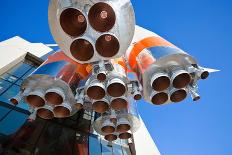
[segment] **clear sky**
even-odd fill
[[[232,1],[228,0],[133,0],[137,20],[137,24],[153,31],[167,39],[186,51],[197,59],[201,65],[222,70],[219,72],[211,75],[209,79],[205,81],[200,81],[199,86],[202,99],[198,103],[193,103],[190,98],[180,104],[176,104],[163,106],[154,106],[148,103],[142,102],[139,103],[139,111],[147,126],[162,155],[232,155],[232,103],[231,99],[232,95],[231,91],[232,85],[232,59],[229,57],[232,56]],[[0,41],[7,39],[16,35],[18,35],[32,42],[54,43],[48,27],[47,16],[48,0],[25,1],[13,0],[1,1],[0,18]]]

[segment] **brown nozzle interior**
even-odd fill
[[[54,117],[54,113],[53,115],[52,111],[49,110],[44,108],[39,109],[37,111],[37,115],[40,117],[44,119],[52,119]]]
[[[128,103],[125,99],[121,98],[118,98],[114,99],[111,103],[111,108],[115,110],[119,110],[127,108]]]
[[[105,32],[110,30],[115,25],[116,17],[115,13],[113,9],[109,4],[101,2],[94,4],[90,9],[89,11],[88,18],[91,26],[96,30],[101,32]]]
[[[124,93],[125,95],[126,90],[125,86],[123,84],[119,83],[115,82],[117,83],[113,83],[108,86],[107,89],[108,94],[113,97],[119,97],[123,95]]]
[[[55,107],[53,111],[54,111],[55,116],[59,118],[69,117],[70,115],[70,110],[67,108],[62,106],[58,106],[56,107]]]
[[[131,128],[129,124],[121,124],[117,126],[117,132],[128,132],[126,131],[130,130],[130,128]]]
[[[154,90],[158,91],[162,91],[168,88],[169,87],[171,82],[170,83],[170,78],[166,76],[161,76],[157,78],[152,82],[152,86]]]
[[[117,139],[117,136],[113,134],[110,134],[105,136],[105,140],[109,141],[113,141]]]
[[[113,133],[115,130],[116,129],[112,126],[105,126],[101,128],[102,132],[105,133],[110,134],[108,133]]]
[[[105,91],[102,87],[98,86],[90,86],[87,90],[87,95],[91,98],[97,100],[98,100],[102,99],[105,95]]]
[[[99,54],[104,57],[112,57],[116,55],[118,53],[120,46],[118,39],[112,35],[108,34],[105,34],[101,36],[97,39],[96,44],[96,49]]]
[[[72,8],[68,8],[63,11],[60,16],[60,24],[64,32],[71,36],[76,37],[81,36],[86,30],[87,26],[87,22],[85,16],[79,10]]]
[[[153,104],[157,105],[161,105],[165,103],[166,101],[167,103],[168,98],[168,94],[164,92],[162,92],[155,94],[152,98],[152,100],[151,100]]]
[[[130,133],[126,132],[125,133],[121,133],[119,136],[120,139],[127,139],[131,138],[132,135]]]
[[[34,107],[41,107],[45,105],[45,103],[44,99],[37,95],[29,95],[26,97],[26,101],[31,105]]]
[[[84,39],[78,39],[74,41],[73,42],[70,47],[70,51],[73,57],[78,60],[81,61],[87,61],[91,59],[93,57],[94,53],[94,49],[92,44],[88,41]]]
[[[187,86],[190,82],[191,81],[191,77],[189,73],[182,73],[178,75],[174,78],[173,82],[173,86],[176,88],[183,88]]]
[[[17,99],[13,98],[11,98],[10,101],[12,104],[17,105],[18,105],[18,103]]]
[[[97,74],[97,79],[100,81],[105,81],[107,77],[105,73],[102,72]]]
[[[94,102],[92,106],[93,110],[99,113],[104,113],[107,109],[108,111],[109,107],[108,103],[107,103],[103,101],[98,101]]]
[[[45,94],[45,99],[50,103],[54,105],[59,105],[63,103],[63,97],[60,95],[54,92],[49,92]]]
[[[172,93],[170,97],[170,100],[173,102],[180,102],[186,98],[187,96],[187,92],[185,90],[181,89],[179,90],[178,90]]]

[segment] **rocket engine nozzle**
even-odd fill
[[[104,139],[111,142],[116,140],[117,139],[117,135],[113,134],[109,134],[105,136]]]
[[[45,105],[44,92],[45,91],[40,90],[36,90],[34,91],[29,93],[27,97],[26,98],[26,102],[32,106],[35,107],[41,107]]]
[[[191,77],[189,73],[185,70],[179,68],[181,67],[173,67],[175,68],[171,69],[171,79],[173,87],[178,88],[183,88],[187,86],[191,81]]]
[[[167,102],[169,98],[168,94],[165,92],[159,92],[153,91],[151,94],[150,98],[152,103],[156,105],[161,105]]]
[[[103,122],[101,130],[103,133],[109,134],[114,132],[115,130],[115,124],[114,123],[109,120],[111,119],[107,119]]]
[[[85,17],[83,13],[79,10],[72,8],[67,8],[61,13],[60,18],[60,24],[64,32],[71,36],[76,37],[80,36],[86,31],[87,27],[87,22]]]
[[[109,109],[109,103],[108,99],[104,98],[103,99],[94,101],[93,102],[92,106],[93,110],[99,113],[103,113]]]
[[[116,20],[116,16],[114,10],[109,4],[101,2],[94,4],[90,9],[89,11],[88,18],[91,26],[96,30],[100,32],[105,32],[110,30],[114,25]]]
[[[53,112],[54,110],[55,117],[60,118],[62,118],[69,117],[71,113],[72,109],[72,108],[69,103],[65,102],[60,105],[56,106],[55,105]]]
[[[95,81],[91,81],[90,85],[87,87],[87,94],[91,99],[98,100],[102,99],[105,95],[106,94],[105,89],[105,85],[97,80],[93,80]]]
[[[125,133],[120,133],[119,136],[120,139],[128,139],[132,137],[132,136],[131,132],[123,132]]]
[[[129,121],[127,120],[129,119],[123,118],[119,118],[117,123],[117,127],[116,131],[122,133],[129,131],[131,129],[131,125]]]
[[[163,72],[158,72],[160,73],[156,73],[152,76],[151,80],[151,84],[152,88],[156,91],[163,91],[169,87],[171,82],[169,81],[171,81],[167,73]]]
[[[123,95],[124,93],[125,95],[126,90],[126,86],[124,82],[119,78],[114,78],[110,80],[109,81],[107,87],[107,92],[110,96],[115,97],[119,97]]]
[[[127,98],[126,96],[120,96],[122,97],[115,98],[111,98],[111,100],[110,104],[111,108],[115,110],[119,110],[127,108],[128,103]]]
[[[43,107],[38,109],[37,111],[37,115],[41,118],[46,119],[50,119],[54,118],[53,108],[50,106],[46,105]]]
[[[58,105],[62,104],[65,98],[65,96],[64,92],[61,88],[55,87],[57,88],[52,88],[47,90],[45,96],[46,101],[54,105]]]
[[[187,96],[187,93],[185,89],[179,89],[173,88],[170,92],[170,99],[171,101],[177,103],[175,102],[180,102],[184,100]]]

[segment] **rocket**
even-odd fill
[[[93,128],[108,141],[112,142],[118,139],[129,139],[139,129],[140,125],[139,115],[137,107],[137,101],[143,99],[147,102],[157,106],[181,102],[190,94],[194,102],[200,99],[198,92],[198,81],[207,79],[210,73],[218,70],[211,69],[202,67],[192,56],[178,47],[156,34],[135,24],[135,14],[130,0],[50,0],[48,14],[48,18],[51,32],[55,40],[61,49],[54,54],[49,56],[47,60],[22,82],[20,93],[10,99],[13,104],[17,104],[21,100],[29,104],[33,118],[37,116],[44,119],[63,118],[69,117],[73,115],[81,109],[91,110],[99,114],[93,124]]]

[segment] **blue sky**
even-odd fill
[[[176,104],[163,106],[154,106],[144,102],[139,102],[139,111],[145,122],[161,153],[165,155],[232,155],[232,103],[231,99],[232,77],[232,62],[231,58],[232,54],[232,1],[228,0],[137,0],[133,0],[137,20],[137,24],[153,31],[180,47],[196,58],[201,65],[219,69],[222,71],[211,75],[208,80],[199,82],[200,92],[202,99],[198,103],[193,103],[190,98],[180,104]],[[0,18],[0,41],[7,39],[16,35],[18,35],[32,42],[54,43],[48,27],[47,16],[48,0],[26,1],[11,0],[11,1],[1,1]]]

